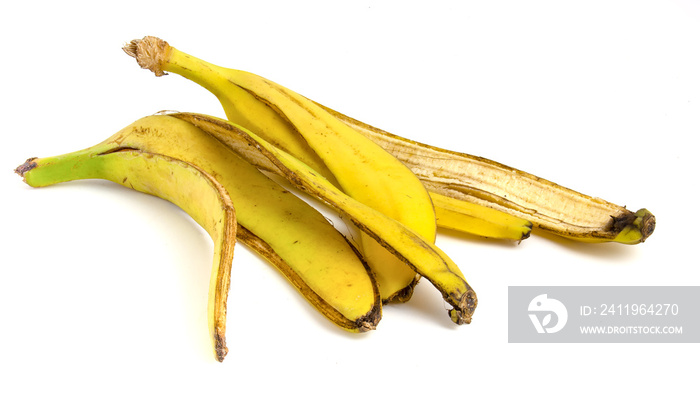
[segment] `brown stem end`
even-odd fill
[[[217,329],[215,335],[215,355],[218,362],[223,362],[224,359],[228,352],[228,347],[227,349],[225,335],[222,330]]]
[[[168,75],[163,70],[163,66],[169,57],[171,47],[167,42],[154,36],[147,36],[142,39],[136,39],[131,41],[122,48],[124,52],[130,56],[135,58],[140,67],[151,71],[157,76]]]
[[[15,168],[14,172],[24,178],[25,174],[29,171],[37,167],[37,164],[35,160],[38,158],[34,157],[28,159],[22,164],[16,168]]]

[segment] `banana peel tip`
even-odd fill
[[[466,324],[471,324],[472,316],[476,308],[478,301],[476,295],[474,291],[470,289],[463,295],[461,299],[459,304],[459,308],[452,309],[448,313],[450,317],[453,322],[459,325]]]
[[[634,214],[640,221],[635,220],[634,224],[638,226],[640,231],[642,235],[641,242],[644,242],[648,237],[652,235],[655,229],[656,225],[656,220],[654,215],[646,209],[641,209]]]
[[[28,159],[22,164],[16,168],[15,168],[14,172],[24,178],[26,173],[31,170],[38,166],[35,160],[38,158],[34,157]]]
[[[367,321],[365,321],[361,323],[359,327],[359,332],[363,333],[366,332],[374,330],[376,330],[376,324],[373,322]]]
[[[218,362],[223,362],[224,359],[228,352],[228,347],[227,349],[225,337],[222,333],[217,332],[215,335],[215,355]]]

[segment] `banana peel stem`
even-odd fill
[[[147,36],[142,39],[136,39],[131,41],[122,48],[124,52],[135,59],[141,68],[150,70],[157,76],[162,76],[167,74],[162,67],[169,57],[170,47],[166,41],[152,36]]]
[[[35,157],[31,157],[33,158],[28,158],[25,162],[16,168],[15,168],[14,172],[21,176],[23,179],[27,172],[37,167],[37,163],[36,162],[37,158]]]

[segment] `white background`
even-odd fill
[[[213,399],[269,399],[301,395],[307,400],[364,399],[494,399],[504,397],[523,399],[684,399],[696,390],[698,344],[508,344],[507,339],[507,287],[517,285],[700,285],[696,253],[697,189],[696,137],[700,131],[700,1],[516,1],[347,1],[202,1],[12,2],[3,6],[0,28],[2,44],[2,201],[4,237],[0,273],[0,399]],[[184,51],[217,64],[255,72],[358,119],[415,140],[487,157],[633,209],[646,207],[657,216],[657,230],[646,243],[632,247],[614,244],[584,245],[536,235],[517,246],[441,232],[437,243],[457,262],[480,297],[472,325],[454,326],[438,293],[423,281],[409,304],[386,307],[378,330],[362,335],[346,334],[319,316],[274,270],[242,246],[236,248],[228,312],[228,356],[223,364],[213,361],[206,325],[206,302],[213,245],[204,232],[179,209],[161,200],[102,181],[75,182],[42,189],[30,189],[12,170],[28,157],[56,155],[93,145],[140,117],[165,109],[224,115],[214,96],[176,74],[156,79],[120,50],[124,42],[147,35],[159,36]]]

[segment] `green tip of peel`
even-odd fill
[[[634,220],[623,228],[613,241],[625,244],[635,244],[644,242],[655,230],[656,223],[654,215],[646,209],[639,209],[634,215]]]

